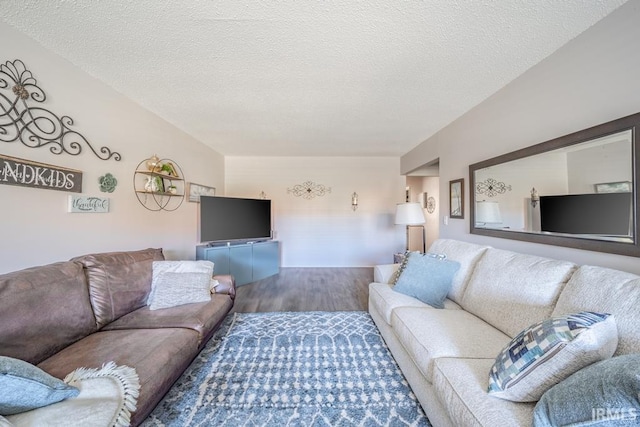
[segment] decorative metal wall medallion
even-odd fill
[[[0,184],[4,184],[56,190],[81,193],[82,191],[82,172],[77,170],[60,167],[2,155],[0,155]]]
[[[434,213],[434,212],[436,208],[436,199],[433,197],[428,197],[426,207],[428,213],[430,214]]]
[[[292,188],[288,188],[286,193],[291,193],[298,197],[302,197],[305,199],[312,199],[317,196],[320,197],[326,194],[331,192],[331,188],[323,185],[315,183],[311,181],[306,181],[301,184],[296,185]]]
[[[503,182],[499,182],[492,178],[489,178],[484,181],[476,184],[476,188],[475,190],[476,194],[482,194],[488,197],[494,197],[499,194],[503,194],[507,191],[511,191],[512,187],[509,185],[507,185]]]
[[[84,146],[88,147],[100,160],[108,160],[112,158],[117,161],[121,161],[121,155],[103,146],[96,150],[82,134],[70,128],[74,123],[72,118],[68,116],[59,116],[39,105],[46,100],[46,95],[30,72],[20,59],[0,65],[0,141],[9,143],[18,141],[30,148],[39,148],[48,146],[51,153],[58,155],[64,153],[75,156],[82,152]],[[32,101],[39,104],[32,105]]]

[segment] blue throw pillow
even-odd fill
[[[591,364],[611,357],[617,348],[618,334],[614,316],[606,313],[581,312],[572,314],[554,317],[534,324],[520,332],[498,355],[490,371],[488,393],[495,397],[518,402],[535,402],[550,388],[580,369]]]
[[[597,426],[608,426],[612,427],[638,425],[640,421],[640,354],[630,354],[615,357],[593,364],[578,371],[550,389],[541,397],[534,410],[534,427],[548,427],[564,425]]]
[[[0,415],[12,415],[49,405],[79,394],[79,390],[50,375],[33,365],[21,360],[0,355]]]
[[[406,257],[407,261],[405,266],[398,278],[394,290],[413,297],[436,308],[444,308],[444,301],[451,288],[454,275],[460,267],[459,263],[454,261],[446,260],[444,255],[430,254],[423,254],[416,252],[412,252]]]

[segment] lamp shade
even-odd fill
[[[477,201],[476,206],[475,219],[476,223],[485,224],[498,224],[502,222],[499,205],[497,201]]]
[[[423,210],[420,203],[399,203],[397,205],[395,219],[395,224],[400,225],[419,225],[425,223],[425,219]]]

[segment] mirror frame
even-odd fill
[[[470,216],[470,233],[479,235],[574,248],[636,257],[640,257],[640,244],[638,227],[640,223],[638,210],[640,203],[638,187],[640,183],[640,144],[637,137],[637,132],[640,128],[640,113],[631,115],[560,137],[473,164],[469,165]],[[570,146],[616,133],[631,129],[632,149],[632,167],[633,187],[632,191],[633,211],[633,243],[627,243],[575,237],[534,233],[531,232],[481,228],[475,226],[476,185],[475,178],[475,172],[480,169]]]

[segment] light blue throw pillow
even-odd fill
[[[445,259],[445,255],[431,254],[423,254],[416,252],[408,253],[406,264],[396,282],[394,289],[396,291],[413,297],[435,308],[444,308],[444,301],[451,288],[453,277],[460,267],[458,262]]]
[[[49,405],[71,397],[79,395],[79,390],[50,375],[33,365],[21,360],[0,355],[0,415],[12,415]]]
[[[546,427],[572,425],[587,426],[601,426],[618,427],[640,425],[640,354],[630,354],[615,357],[593,364],[578,371],[550,389],[541,397],[534,410],[534,427]]]

